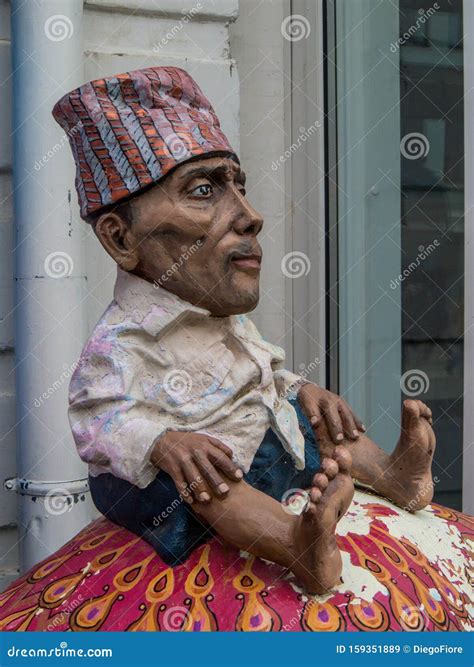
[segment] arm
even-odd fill
[[[306,383],[298,390],[298,399],[315,432],[323,422],[333,443],[339,444],[344,440],[344,436],[353,441],[358,439],[361,433],[365,432],[365,427],[343,398],[315,384]]]
[[[146,400],[135,383],[133,369],[136,365],[136,359],[129,359],[125,349],[113,355],[109,349],[106,355],[84,353],[71,381],[69,417],[72,430],[79,454],[84,461],[97,466],[141,488],[147,487],[161,468],[171,476],[184,500],[191,503],[193,499],[203,502],[211,501],[211,493],[224,496],[229,490],[220,473],[235,481],[242,479],[242,473],[232,461],[232,452],[226,445],[204,434],[176,430],[170,416],[164,409],[160,410],[156,401]]]
[[[364,425],[343,398],[302,377],[282,368],[283,359],[275,364],[273,373],[275,384],[279,398],[295,399],[297,397],[302,408],[315,430],[323,420],[333,443],[338,444],[343,440],[345,436],[351,440],[357,440],[360,434],[366,430]]]
[[[142,399],[139,394],[132,389],[132,380],[125,353],[119,362],[115,355],[91,353],[86,349],[71,380],[69,391],[69,418],[72,431],[79,455],[87,463],[99,466],[118,477],[124,479],[141,488],[147,486],[157,474],[157,470],[150,461],[150,455],[155,441],[167,430],[165,420],[160,418],[149,402]]]

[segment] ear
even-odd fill
[[[107,212],[100,216],[95,225],[94,230],[99,240],[106,251],[122,269],[129,272],[135,269],[139,261],[137,249],[133,233],[130,228],[129,223],[116,213],[112,212]]]

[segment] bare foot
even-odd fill
[[[313,485],[309,491],[309,498],[306,508],[295,523],[294,532],[294,546],[297,557],[291,568],[294,573],[305,585],[309,592],[319,594],[325,593],[339,583],[342,569],[342,559],[337,545],[335,533],[337,523],[347,510],[352,500],[354,489],[350,473],[351,457],[346,447],[337,446],[334,451],[334,459],[323,458],[320,472],[314,476]]]
[[[431,470],[436,441],[435,435],[432,427],[432,412],[421,400],[407,400],[403,402],[401,435],[395,449],[389,458],[390,462],[383,475],[383,494],[405,509],[412,512],[422,509],[433,499],[433,484]]]

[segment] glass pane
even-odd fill
[[[390,281],[401,272],[400,123],[398,54],[390,51],[390,44],[398,38],[399,20],[396,4],[371,0],[337,0],[336,4],[337,148],[338,217],[337,222],[339,259],[338,275],[339,293],[339,391],[367,424],[371,438],[390,452],[399,437],[401,354],[401,291],[390,290]]]
[[[462,0],[448,0],[430,4],[412,0],[400,0],[400,40],[409,28],[408,23],[415,26],[423,20],[423,39],[411,37],[400,46],[402,230],[401,238],[403,277],[401,284],[402,312],[402,369],[407,379],[405,391],[410,391],[410,377],[415,391],[418,377],[425,392],[419,395],[433,409],[438,446],[433,473],[436,477],[436,500],[451,507],[461,509],[463,390],[463,337],[464,323],[463,300],[464,250],[463,197],[464,180],[463,167],[463,93]],[[413,151],[408,150],[413,141]]]
[[[433,410],[438,445],[433,470],[436,500],[454,508],[461,508],[462,450],[464,224],[463,219],[463,93],[462,0],[380,2],[376,0],[337,0],[327,5],[334,8],[337,142],[337,241],[333,229],[329,232],[338,249],[338,340],[333,343],[339,354],[339,390],[369,424],[371,437],[390,451],[398,437],[401,400],[414,395],[427,402]]]

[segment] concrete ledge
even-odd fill
[[[171,17],[180,17],[191,12],[198,10],[195,19],[200,20],[235,21],[238,15],[238,0],[182,0],[178,3],[174,0],[163,0],[158,3],[154,0],[136,0],[132,2],[128,0],[85,0],[85,8],[92,8],[107,11],[111,11],[137,15],[149,15]]]

